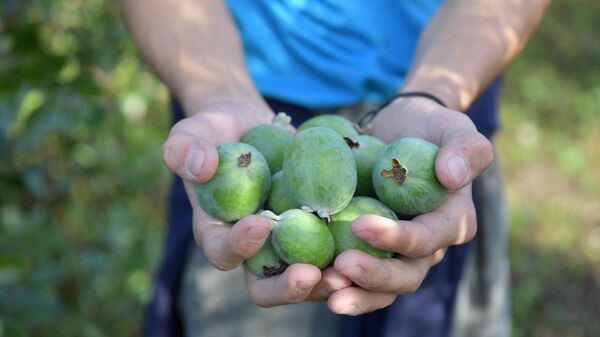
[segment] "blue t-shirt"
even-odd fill
[[[260,92],[266,96],[310,108],[319,108],[349,105],[363,101],[380,102],[397,92],[411,64],[420,33],[440,4],[442,0],[382,0],[360,1],[326,0],[228,0],[227,3],[239,29],[244,47],[246,59],[251,75]]]

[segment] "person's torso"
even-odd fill
[[[410,67],[420,33],[437,9],[442,0],[383,0],[361,1],[323,0],[227,0],[228,6],[240,31],[249,70],[260,92],[265,96],[312,108],[319,108],[349,105],[364,101],[379,102],[392,95],[397,91]]]

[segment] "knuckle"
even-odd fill
[[[244,246],[245,245],[241,243],[239,244],[230,240],[226,240],[225,247],[224,247],[226,250],[228,255],[229,255],[233,258],[241,259],[243,256]]]
[[[272,307],[272,305],[265,304],[258,301],[253,300],[254,303],[259,307],[267,309]]]
[[[417,279],[411,280],[409,281],[405,284],[403,286],[398,293],[402,295],[406,295],[411,294],[417,291],[422,283],[423,279],[424,278],[420,277]]]
[[[471,241],[475,236],[477,232],[477,227],[478,227],[476,222],[470,222],[467,226],[467,233],[466,238],[467,236],[467,241]]]
[[[492,161],[494,157],[495,153],[493,146],[490,141],[486,138],[484,136],[484,139],[482,145],[480,149],[480,154],[482,158],[484,158],[485,162],[489,165]]]
[[[431,244],[427,242],[428,243],[423,243],[415,248],[414,253],[415,257],[422,258],[430,256],[434,253],[434,249]]]
[[[439,249],[433,256],[432,262],[431,264],[432,266],[437,264],[442,261],[445,255],[445,250],[443,249]]]
[[[293,285],[289,285],[283,293],[283,299],[285,303],[290,304],[296,304],[302,302],[306,296],[304,295],[307,295],[303,292],[298,291]]]
[[[431,226],[427,224],[423,224],[423,230],[422,237],[420,237],[413,249],[411,255],[414,257],[421,258],[426,257],[431,255],[435,252],[434,241],[436,238],[436,230]]]
[[[261,247],[261,245],[257,243],[251,243],[245,240],[235,240],[229,239],[231,240],[227,240],[226,247],[228,254],[232,259],[239,260],[244,260],[254,255]]]
[[[170,151],[172,143],[172,140],[170,136],[164,143],[162,147],[162,160],[163,162],[168,168],[173,169],[171,163],[170,165],[171,160],[170,155]]]
[[[261,300],[255,295],[251,293],[250,296],[253,302],[254,303],[258,306],[262,308],[271,308],[275,306],[275,305]]]
[[[439,240],[438,226],[431,225],[427,223],[424,228],[425,232],[424,239],[420,247],[420,256],[423,257],[431,256],[436,250],[435,244],[436,240]],[[451,223],[450,215],[442,213],[443,218],[441,221],[442,223],[447,224]]]
[[[237,265],[233,265],[228,263],[221,259],[207,254],[207,259],[210,264],[215,268],[221,271],[228,271],[233,269],[238,266]]]
[[[411,294],[417,291],[420,286],[421,282],[410,282],[405,288],[405,294]]]
[[[291,278],[287,277],[288,278],[281,278],[280,281],[282,281],[280,287],[281,288],[279,293],[281,294],[280,302],[287,304],[295,304],[303,301],[306,296],[305,292],[299,291],[296,287],[295,282]]]
[[[362,276],[360,280],[363,286],[363,287],[374,290],[379,289],[382,285],[382,279],[377,275],[375,273],[367,272]]]

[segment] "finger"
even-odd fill
[[[313,289],[321,279],[321,272],[316,266],[305,264],[293,264],[288,267],[283,274],[267,278],[260,278],[253,274],[247,270],[245,272],[246,285],[249,295],[256,304],[262,307],[271,307],[279,305],[297,303],[301,302],[306,299]]]
[[[348,250],[340,255],[336,260],[334,267],[339,273],[348,278],[361,287],[367,290],[404,295],[412,293],[418,289],[425,277],[430,267],[441,260],[444,254],[443,249],[437,252],[428,258],[420,259],[397,258],[379,259],[357,250]]]
[[[395,300],[396,296],[395,294],[375,292],[355,287],[350,287],[335,292],[328,298],[328,307],[333,313],[355,316],[366,313],[388,306]]]
[[[317,301],[326,300],[330,295],[336,291],[352,286],[352,281],[338,273],[334,268],[330,267],[322,271],[322,277],[319,283],[315,286],[310,294],[306,299],[310,301]]]
[[[213,176],[218,166],[218,153],[214,143],[216,143],[214,131],[210,125],[198,117],[194,116],[183,119],[174,125],[163,147],[163,160],[167,167],[183,179],[192,182],[206,182]]]
[[[235,268],[241,264],[244,260],[253,256],[259,251],[270,233],[272,227],[270,222],[262,216],[254,215],[244,217],[231,227],[227,224],[212,218],[202,212],[194,212],[198,214],[198,219],[194,221],[196,240],[202,248],[209,262],[215,267],[220,270],[230,270]]]
[[[430,266],[424,259],[414,260],[405,260],[393,258],[385,259],[379,259],[357,250],[348,250],[338,256],[334,265],[335,269],[342,275],[348,278],[361,287],[368,290],[398,294],[408,294],[414,292],[420,285],[426,274]]]
[[[471,188],[469,186],[455,192],[451,192],[436,210],[416,217],[409,221],[398,220],[398,221],[375,215],[367,215],[357,218],[352,225],[352,231],[354,235],[364,240],[370,245],[385,250],[394,252],[412,258],[423,258],[431,255],[439,249],[468,242],[475,236],[477,225],[474,207],[471,196]]]
[[[442,144],[437,156],[435,166],[436,174],[440,182],[446,187],[451,190],[457,190],[464,187],[469,184],[479,175],[488,168],[492,161],[494,156],[494,150],[492,145],[489,140],[480,133],[473,131],[455,137]]]

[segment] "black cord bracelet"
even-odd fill
[[[448,106],[440,99],[436,96],[430,93],[426,92],[418,91],[412,92],[405,92],[397,93],[380,105],[377,109],[369,111],[359,119],[357,123],[360,128],[364,128],[366,124],[372,121],[374,118],[380,111],[388,106],[397,99],[401,97],[422,97],[427,98],[434,101],[444,107]]]

